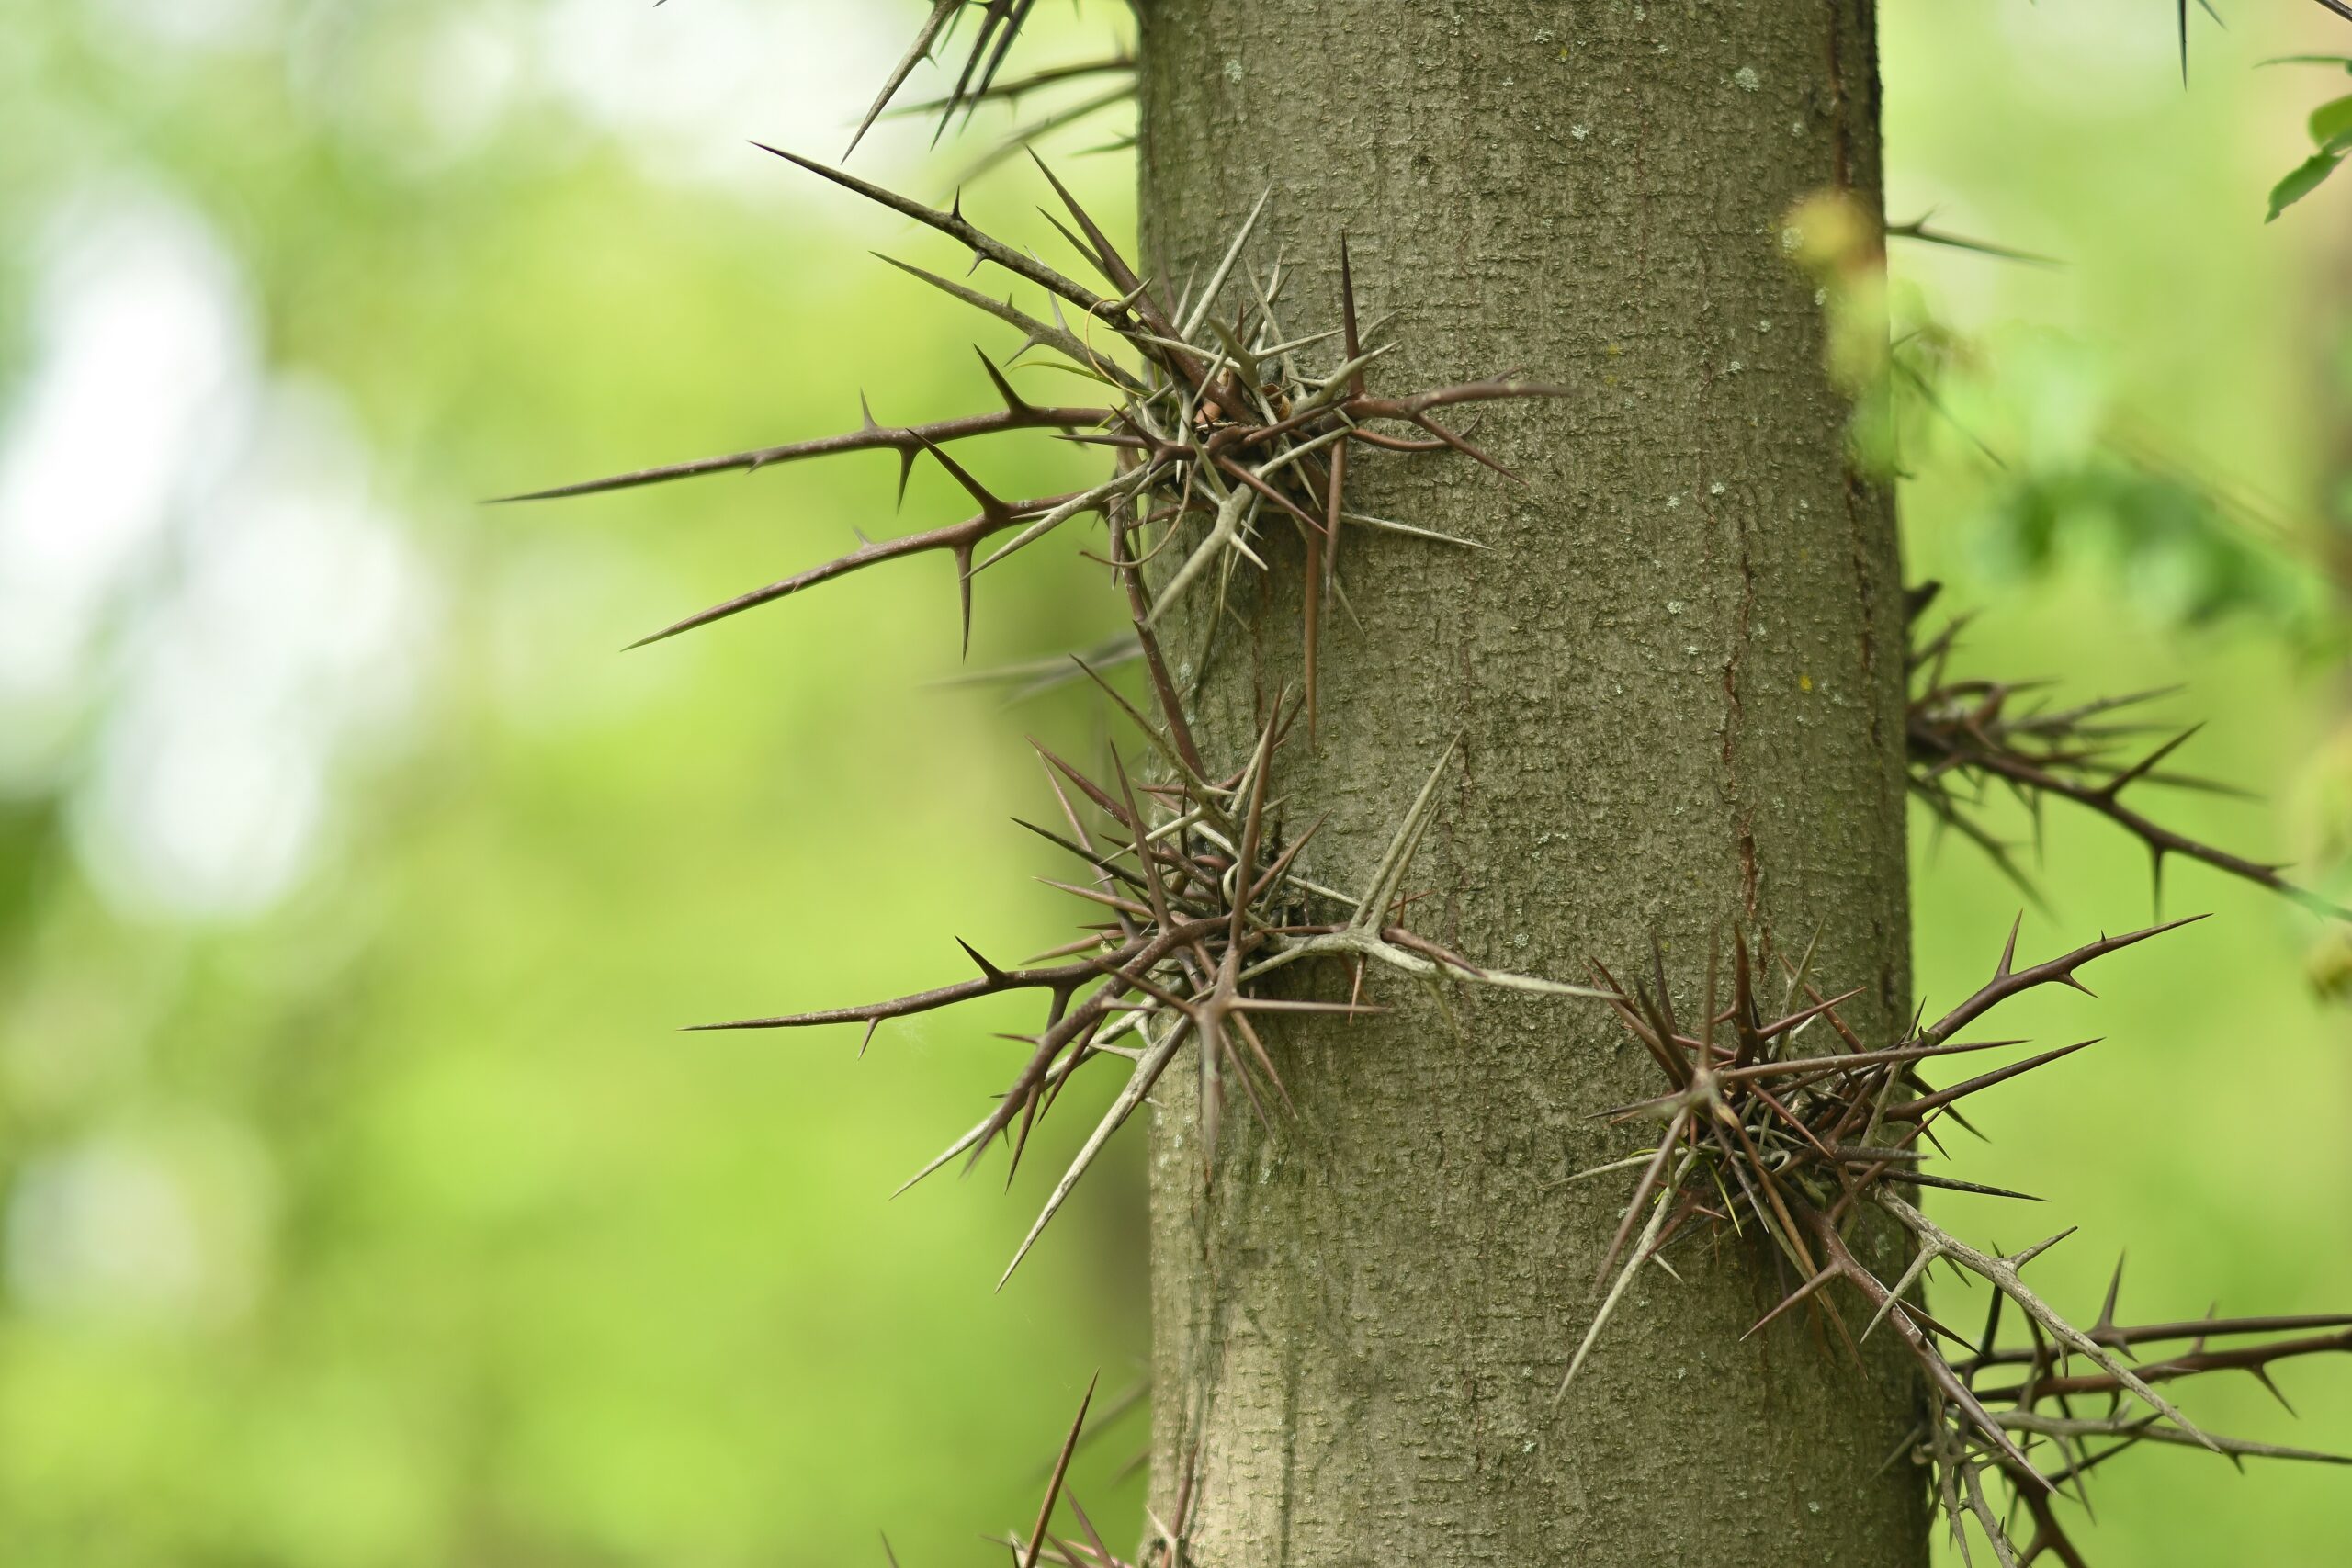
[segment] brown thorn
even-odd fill
[[[1035,1568],[1038,1553],[1076,1447],[1099,1380],[1099,1371],[1090,1382],[1077,1416],[1057,1459],[1026,1551],[1022,1560],[1021,1568]]]

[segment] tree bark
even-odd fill
[[[1157,277],[1204,276],[1263,188],[1274,187],[1255,258],[1287,258],[1286,333],[1337,325],[1339,241],[1347,235],[1364,319],[1404,310],[1374,387],[1400,392],[1513,368],[1572,389],[1566,400],[1491,405],[1476,438],[1530,481],[1522,490],[1461,458],[1364,456],[1351,467],[1351,508],[1476,538],[1476,552],[1354,528],[1340,563],[1347,604],[1326,615],[1318,733],[1292,741],[1280,784],[1294,827],[1325,815],[1311,874],[1340,887],[1360,882],[1451,739],[1443,808],[1414,869],[1416,930],[1496,966],[1583,980],[1590,959],[1645,973],[1657,938],[1681,1016],[1700,1010],[1710,939],[1737,922],[1798,950],[1819,930],[1815,972],[1870,1029],[1899,1028],[1909,1010],[1903,761],[1904,608],[1889,496],[1849,468],[1813,287],[1780,254],[1783,215],[1806,194],[1842,186],[1879,216],[1878,109],[1871,0],[1728,6],[1489,0],[1142,0],[1141,165],[1144,254]],[[1592,1113],[1665,1087],[1602,1007],[1456,988],[1444,1000],[1375,969],[1364,984],[1385,1016],[1288,1028],[1269,1042],[1297,1113],[1269,1132],[1232,1111],[1205,1187],[1188,1082],[1164,1085],[1152,1138],[1155,1515],[1169,1520],[1192,1473],[1186,1561],[1207,1565],[1831,1564],[1894,1568],[1925,1559],[1925,1494],[1902,1448],[1920,1396],[1889,1335],[1852,1357],[1803,1311],[1740,1337],[1793,1283],[1750,1238],[1690,1245],[1638,1282],[1566,1401],[1553,1393],[1597,1303],[1591,1284],[1631,1181],[1562,1179],[1640,1147],[1642,1129],[1607,1129]],[[1188,632],[1211,763],[1238,764],[1276,690],[1299,682],[1299,548],[1287,525],[1268,532],[1269,573],[1236,579],[1218,637]]]

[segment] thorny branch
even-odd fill
[[[1941,1122],[1961,1124],[1961,1101],[2095,1044],[2068,1044],[1934,1089],[1920,1076],[1935,1063],[2026,1043],[1958,1037],[2004,1001],[2048,985],[2085,988],[2076,972],[2098,958],[2191,922],[2181,920],[2091,942],[2041,964],[2016,966],[2014,929],[1991,978],[1931,1025],[1919,1021],[1893,1043],[1869,1045],[1837,1010],[1855,993],[1825,998],[1811,980],[1809,952],[1793,963],[1766,947],[1763,964],[1786,976],[1780,1003],[1770,1005],[1745,937],[1735,937],[1729,1005],[1717,1007],[1719,950],[1710,953],[1704,1010],[1693,1033],[1677,1022],[1657,954],[1648,981],[1626,987],[1596,964],[1610,1006],[1666,1077],[1668,1092],[1602,1114],[1612,1124],[1661,1123],[1656,1145],[1582,1174],[1641,1170],[1594,1287],[1606,1290],[1560,1385],[1567,1393],[1637,1273],[1681,1239],[1707,1231],[1759,1229],[1793,1287],[1750,1334],[1800,1305],[1819,1314],[1849,1353],[1884,1324],[1905,1346],[1927,1383],[1928,1417],[1904,1445],[1925,1466],[1964,1558],[1972,1519],[2003,1564],[2026,1564],[2047,1553],[2075,1568],[2084,1561],[2052,1504],[2062,1491],[2080,1501],[2085,1472],[2140,1441],[2197,1446],[2221,1454],[2352,1462],[2329,1455],[2210,1435],[2193,1425],[2160,1388],[2212,1372],[2248,1371],[2270,1386],[2269,1368],[2298,1357],[2352,1350],[2352,1316],[2245,1318],[2119,1325],[2113,1286],[2096,1324],[2078,1329],[2024,1280],[2026,1265],[2072,1233],[2066,1230],[2012,1255],[1979,1249],[1940,1227],[1905,1194],[1928,1187],[2021,1198],[1922,1168]],[[1925,1275],[1936,1261],[1990,1288],[1991,1316],[1973,1341],[1934,1316],[1924,1303]],[[1875,1213],[1907,1236],[1907,1264],[1891,1283],[1860,1258],[1852,1237],[1864,1212]],[[1871,1313],[1858,1337],[1850,1333],[1826,1287],[1847,1284]],[[1998,1337],[2005,1311],[2022,1321],[2026,1342],[2006,1345]],[[2184,1340],[2186,1350],[2134,1365],[2140,1348]],[[1818,1025],[1835,1043],[1808,1055],[1799,1042]],[[2021,1548],[2010,1529],[2020,1509],[2031,1525]],[[2007,1504],[1996,1511],[1986,1494],[1989,1476]],[[2211,1350],[2212,1340],[2256,1341]],[[2105,1402],[2088,1415],[2075,1402]]]
[[[2160,899],[2165,856],[2193,860],[2283,896],[2324,915],[2352,921],[2352,910],[2285,879],[2282,865],[2255,862],[2165,828],[2124,798],[2126,789],[2147,784],[2223,793],[2223,785],[2165,770],[2163,764],[2197,732],[2196,726],[2162,736],[2156,728],[2122,716],[2169,692],[2144,691],[2056,709],[2038,701],[2041,683],[1952,678],[1947,668],[1965,619],[1951,620],[1933,637],[1921,640],[1918,625],[1939,585],[1928,582],[1912,595],[1913,646],[1908,663],[1912,687],[1907,715],[1909,787],[1942,824],[1977,844],[2005,874],[2032,897],[2033,886],[2015,859],[2014,847],[1996,837],[1981,821],[1980,807],[1992,784],[2004,786],[2030,810],[2039,840],[2041,805],[2047,800],[2063,800],[2098,814],[2137,839],[2150,854],[2154,883]]]

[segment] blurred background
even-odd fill
[[[1022,731],[1088,746],[1100,721],[1083,702],[942,682],[1094,643],[1112,625],[1084,563],[1033,550],[983,586],[970,665],[958,664],[944,566],[868,576],[675,643],[616,651],[677,615],[897,527],[886,456],[540,507],[482,508],[481,497],[854,425],[862,388],[886,421],[944,417],[988,396],[967,343],[1015,344],[864,253],[957,258],[745,144],[751,137],[831,157],[921,17],[913,0],[55,0],[9,10],[0,57],[0,1562],[42,1568],[882,1564],[985,1561],[979,1532],[1020,1526],[1088,1376],[1113,1400],[1139,1382],[1146,1336],[1139,1170],[1128,1144],[1001,1294],[993,1280],[1084,1116],[1066,1112],[1010,1199],[988,1174],[888,1196],[1001,1087],[1016,1013],[887,1028],[861,1061],[856,1034],[675,1034],[676,1024],[835,1003],[961,976],[960,933],[1001,958],[1050,943],[1064,923],[1010,814],[1044,799]],[[1916,379],[1901,448],[1910,570],[1979,616],[1959,667],[2098,693],[2191,682],[2163,711],[2208,723],[2183,761],[2260,795],[2166,800],[2169,819],[2328,883],[2352,839],[2352,177],[2263,222],[2269,186],[2311,152],[2302,119],[2352,80],[2266,57],[2352,45],[2316,6],[2233,0],[2179,81],[2171,6],[2139,0],[1883,5],[1892,216],[2064,259],[2050,268],[1897,242],[1895,309]],[[2036,1033],[2109,1040],[1992,1104],[1954,1172],[2041,1192],[2083,1233],[2043,1263],[2045,1292],[2087,1316],[2122,1250],[2129,1316],[2352,1308],[2352,965],[2320,921],[2197,867],[2171,870],[2165,908],[2220,917],[2101,965],[2099,992],[2029,1016]],[[2352,1534],[2346,1472],[2148,1450],[2103,1472],[2089,1546],[2105,1563],[2340,1563]],[[1978,854],[1917,826],[1919,991],[1947,1001],[1987,973],[2020,897]],[[2059,811],[2020,951],[2037,954],[2148,917],[2146,864],[2114,831]],[[2241,1435],[2352,1450],[2352,1366],[2291,1370],[2292,1419],[2251,1382],[2200,1389],[2191,1413]],[[1117,231],[1133,210],[1119,109],[1056,134],[1063,167]],[[1078,1482],[1114,1543],[1135,1539],[1141,1420],[1102,1422]],[[929,124],[885,123],[861,171],[943,196],[975,144],[927,152]],[[1102,54],[1125,7],[1042,8],[1026,62]],[[986,474],[1028,494],[1092,468],[1083,452],[1008,443]],[[967,197],[991,221],[1031,233],[1035,175],[1008,164]],[[2042,1216],[1951,1203],[1952,1216],[2015,1247]],[[908,525],[955,502],[918,474]]]

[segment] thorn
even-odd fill
[[[2299,1417],[2299,1414],[2273,1380],[2267,1368],[2257,1365],[2249,1369],[2265,1388],[2288,1412],[2290,1416]]]
[[[946,472],[973,497],[984,515],[992,520],[1000,520],[1007,517],[1009,510],[1005,502],[984,486],[943,446],[917,432],[922,450],[929,452]]]
[[[2096,792],[2110,803],[2116,800],[2126,786],[2145,776],[2169,755],[2196,735],[2204,726],[2200,723],[2189,727],[2153,750],[2138,763],[2116,776]]]
[[[973,547],[968,544],[959,545],[952,553],[956,563],[961,624],[961,656],[968,660],[973,617],[972,577],[973,573]]]
[[[975,351],[995,389],[1010,412],[1020,414],[1031,412],[1031,406],[1015,391],[1001,370],[976,344]]]
[[[910,74],[918,62],[929,56],[935,39],[959,9],[963,0],[936,0],[932,12],[918,33],[915,41],[887,77],[883,88],[862,118],[842,155],[847,159]]]
[[[968,942],[958,937],[956,941],[958,945],[975,964],[986,978],[993,984],[1003,985],[1009,982],[1010,976],[988,959]]]
[[[2077,1232],[2079,1226],[2071,1226],[2007,1259],[2009,1266],[2014,1269],[2019,1269],[2048,1250]]]
[[[1020,1557],[1020,1568],[1035,1568],[1054,1507],[1065,1481],[1069,1462],[1083,1427],[1085,1417],[1099,1382],[1099,1371],[1091,1380],[1075,1420],[1057,1457],[1026,1551]]]
[[[1753,1337],[1791,1309],[1808,1299],[1824,1286],[1840,1276],[1840,1269],[1834,1265],[1823,1269],[1782,1300],[1741,1336],[1743,1341]]]

